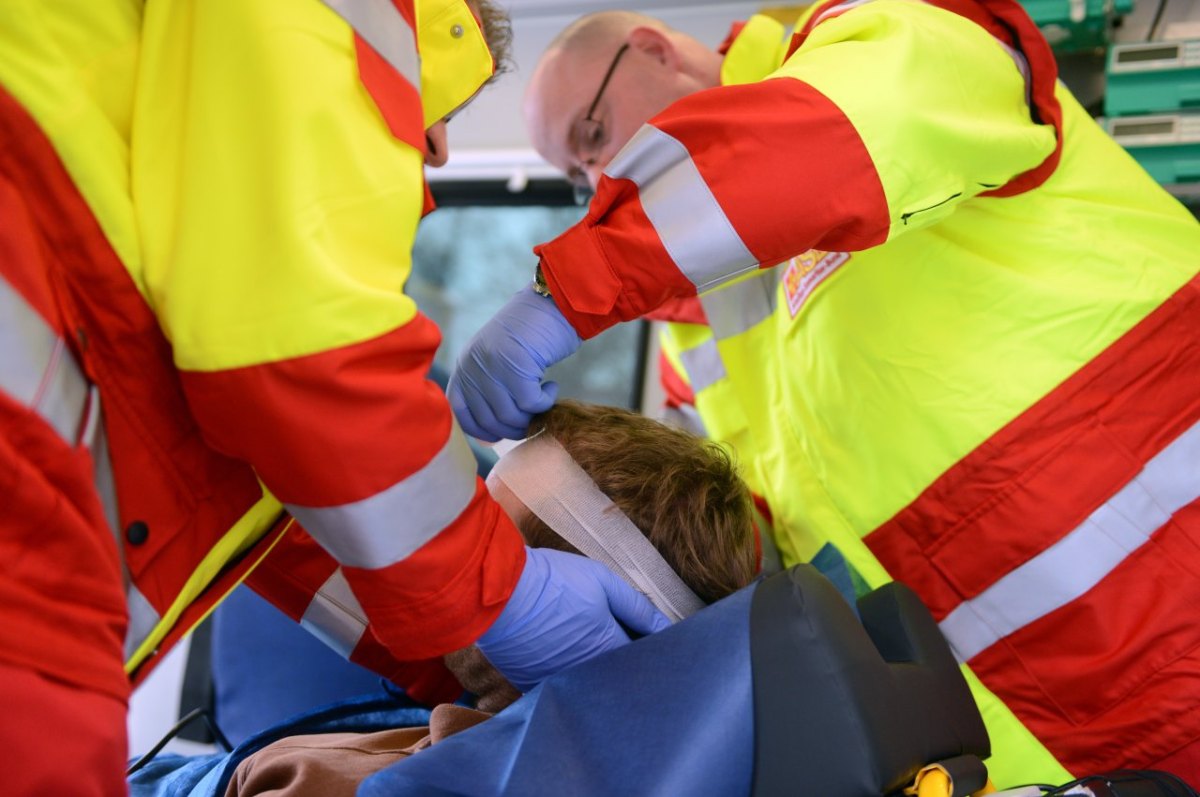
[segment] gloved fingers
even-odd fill
[[[671,621],[642,594],[631,587],[608,568],[600,565],[603,573],[599,575],[608,598],[609,606],[613,614],[624,626],[641,635],[647,635],[663,630],[671,625]]]
[[[465,395],[462,383],[456,371],[451,377],[446,390],[446,395],[452,410],[460,426],[466,434],[487,442],[497,442],[499,438],[476,420]]]
[[[473,398],[467,402],[476,420],[491,433],[508,439],[517,440],[525,437],[533,414],[523,411],[519,406],[517,400],[507,387],[499,382],[485,376],[483,384],[474,391]]]
[[[558,395],[558,386],[556,382],[547,382],[545,383],[530,383],[524,386],[514,394],[513,399],[516,407],[531,420],[533,415],[549,410],[554,404]],[[524,424],[528,427],[528,420]]]
[[[505,369],[480,369],[490,377],[493,384],[492,390],[485,389],[483,393],[491,408],[502,423],[526,428],[533,415],[547,410],[553,405],[556,392],[547,396],[543,383],[545,371],[526,351],[498,352],[498,359],[505,365]]]

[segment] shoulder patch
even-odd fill
[[[795,318],[803,304],[819,284],[850,259],[850,254],[843,252],[827,252],[814,249],[792,258],[789,262],[782,281],[784,291],[791,317]]]

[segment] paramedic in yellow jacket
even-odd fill
[[[473,458],[443,396],[426,377],[440,334],[403,293],[415,229],[425,203],[422,166],[446,161],[444,118],[465,104],[495,70],[484,28],[500,43],[508,24],[494,8],[450,0],[243,0],[18,2],[0,6],[0,550],[0,746],[5,754],[4,792],[14,794],[112,794],[124,791],[125,705],[130,688],[184,632],[253,569],[252,584],[344,654],[399,681],[425,700],[453,699],[458,690],[439,663],[441,655],[476,641],[514,682],[527,687],[550,672],[628,640],[613,615],[643,633],[666,622],[607,569],[579,557],[530,551],[475,475]]]
[[[725,57],[652,19],[619,11],[584,18],[555,41],[532,76],[525,114],[537,150],[574,180],[596,190],[585,219],[542,247],[535,284],[499,312],[462,356],[448,392],[466,432],[484,437],[511,436],[544,401],[539,375],[573,339],[556,331],[562,318],[584,339],[678,297],[701,293],[713,345],[693,359],[740,404],[721,420],[747,437],[753,484],[766,494],[785,564],[801,560],[831,541],[869,583],[903,579],[926,600],[971,676],[992,735],[996,784],[1063,780],[1061,766],[1079,773],[1123,766],[1160,766],[1200,782],[1200,225],[1104,134],[1060,84],[1048,45],[1015,0],[829,0],[810,9],[792,32],[762,16],[736,31]]]

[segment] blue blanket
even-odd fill
[[[680,624],[550,678],[496,717],[458,734],[367,779],[358,792],[369,797],[427,795],[571,794],[580,797],[625,794],[633,783],[639,793],[731,797],[750,793],[753,762],[753,720],[749,633],[750,602],[754,588],[747,588]],[[238,745],[232,753],[202,756],[160,755],[130,778],[131,797],[220,797],[241,760],[278,739],[298,734],[350,731],[367,732],[428,724],[429,711],[404,698],[372,695],[326,707],[278,724]]]

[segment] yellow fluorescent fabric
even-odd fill
[[[130,656],[125,665],[126,673],[132,674],[170,632],[182,614],[198,597],[227,565],[261,539],[279,518],[284,510],[278,500],[263,487],[263,497],[242,516],[208,552],[196,567],[176,598],[149,635]],[[247,569],[246,576],[266,556],[290,526],[290,520],[270,545],[258,554],[254,565]],[[217,600],[210,608],[210,612],[221,601]]]
[[[416,0],[418,43],[421,59],[421,92],[426,129],[468,101],[493,74],[494,65],[480,26],[464,0]]]
[[[975,26],[922,3],[876,0],[821,23],[777,75],[799,76],[838,103],[854,124],[880,171],[897,233],[879,248],[852,253],[796,307],[790,307],[784,277],[772,318],[718,344],[751,443],[746,452],[774,516],[775,537],[784,565],[807,561],[825,542],[832,542],[872,587],[891,579],[861,539],[915,499],[931,482],[1126,333],[1192,276],[1200,246],[1200,225],[1101,130],[1064,88],[1057,91],[1064,117],[1062,162],[1042,187],[1011,198],[984,198],[978,182],[1001,182],[1040,163],[1053,147],[1053,132],[1030,122],[1023,79],[1009,54]],[[993,741],[992,779],[1001,786],[1030,781],[1063,782],[1070,776],[997,698],[967,673]],[[962,190],[963,196],[904,225],[898,218],[926,200]],[[711,410],[697,397],[697,407],[708,428]]]
[[[737,85],[759,81],[765,74],[775,69],[783,60],[788,42],[785,37],[786,29],[783,24],[767,16],[755,15],[749,19],[730,47],[722,64],[720,76],[722,85]]]
[[[965,664],[960,669],[966,680],[987,727],[991,744],[991,755],[986,761],[990,782],[1006,788],[1030,782],[1065,783],[1074,777],[1049,752],[1011,711],[1008,707],[991,692]]]
[[[814,477],[833,491],[828,499],[859,534],[867,534],[913,500],[934,479],[1115,341],[1183,284],[1193,274],[1200,233],[1189,213],[1150,181],[1131,158],[1108,139],[1065,90],[1058,91],[1065,118],[1064,161],[1040,189],[1007,199],[979,198],[958,208],[945,222],[897,237],[882,246],[852,255],[810,298],[795,320],[785,309],[777,315],[777,332],[788,352],[785,369],[804,362],[803,370],[777,389],[789,412],[779,414],[779,430],[793,440],[785,448],[812,452]]]
[[[1042,162],[1055,148],[1053,127],[1033,124],[1026,101],[1026,83],[1012,57],[984,30],[953,13],[910,0],[875,0],[816,26],[800,49],[775,74],[805,81],[835,103],[856,128],[871,157],[882,182],[891,215],[891,237],[943,219],[966,199],[1005,183]]]
[[[410,251],[421,207],[422,154],[392,137],[358,78],[352,29],[319,0],[184,0],[150,4],[146,12],[140,84],[134,118],[133,188],[142,235],[145,280],[151,302],[173,346],[177,365],[186,370],[218,370],[297,357],[376,337],[410,320],[417,311],[401,290],[410,270]]]
[[[138,0],[99,2],[92,0],[4,0],[0,5],[0,81],[37,122],[54,147],[121,260],[135,272],[141,259],[133,206],[129,194],[129,143],[132,100],[136,76],[142,3]]]

